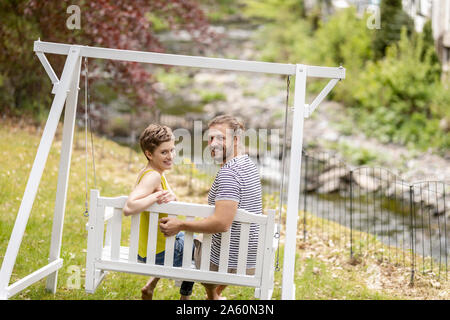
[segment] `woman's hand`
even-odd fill
[[[167,203],[171,201],[176,201],[177,199],[174,193],[168,190],[164,190],[162,193],[157,196],[157,202],[158,204]]]

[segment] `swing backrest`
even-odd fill
[[[120,246],[127,241],[122,238],[122,222],[126,220],[122,211],[127,199],[126,195],[113,198],[100,196],[98,190],[91,190],[91,205],[89,225],[96,229],[96,237],[90,237],[95,243],[88,244],[88,254],[93,254],[95,259],[133,263],[137,263],[140,215],[131,215],[130,238],[127,246]],[[275,210],[268,210],[268,215],[256,215],[242,209],[238,209],[234,221],[240,222],[241,226],[239,244],[239,250],[237,270],[237,275],[245,275],[246,271],[250,224],[258,224],[260,228],[257,252],[256,269],[253,278],[261,279],[265,269],[273,269],[273,257],[269,256],[273,253],[274,224]],[[161,205],[155,204],[148,208],[149,213],[149,232],[147,248],[147,259],[146,264],[151,265],[155,264],[156,241],[158,224],[158,213],[166,213],[170,217],[184,216],[188,220],[199,218],[205,218],[213,214],[215,206],[182,202],[172,202]],[[219,269],[219,273],[228,273],[229,248],[231,240],[229,231],[222,233]],[[212,234],[203,234],[200,270],[208,272],[210,268],[211,242]],[[182,269],[191,269],[191,255],[194,242],[194,232],[185,232]],[[170,269],[173,265],[173,254],[175,237],[166,237],[164,266]],[[95,248],[95,253],[90,253],[89,248]],[[106,232],[103,231],[106,222]]]

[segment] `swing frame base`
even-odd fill
[[[345,67],[323,67],[298,64],[286,64],[191,56],[104,48],[45,42],[39,40],[34,42],[34,50],[53,84],[52,93],[54,97],[47,120],[28,180],[0,271],[0,299],[7,299],[47,276],[46,288],[52,293],[56,293],[58,272],[63,264],[60,254],[72,148],[82,57],[106,59],[178,66],[274,74],[295,76],[296,80],[294,96],[294,110],[293,114],[291,159],[300,159],[299,161],[290,161],[286,226],[282,287],[282,299],[295,299],[294,277],[301,161],[301,155],[303,142],[303,127],[304,119],[310,116],[312,112],[338,82],[345,77]],[[62,142],[53,222],[49,260],[48,264],[9,286],[10,279],[46,163],[64,105],[65,111]],[[326,87],[308,107],[305,103],[305,91],[307,77],[331,78]],[[60,78],[57,77],[44,53],[68,55]]]

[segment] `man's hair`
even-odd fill
[[[169,127],[156,124],[151,124],[140,134],[140,144],[141,148],[145,156],[145,151],[150,151],[148,152],[153,153],[156,148],[164,142],[171,141],[169,140],[175,139],[171,129]]]
[[[237,118],[233,116],[229,115],[221,115],[217,116],[208,123],[209,128],[214,125],[221,124],[227,124],[229,128],[233,130],[233,135],[237,135],[240,136],[243,132],[245,129],[243,122]]]

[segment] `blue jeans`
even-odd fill
[[[173,266],[176,267],[181,267],[183,260],[184,238],[184,233],[180,231],[175,237],[174,251]],[[188,296],[192,294],[192,290],[194,282],[183,281],[180,288],[180,295]],[[164,265],[165,257],[165,250],[155,255],[155,265]],[[147,258],[140,257],[138,254],[138,262],[146,263]],[[194,247],[193,249],[192,255],[193,257]]]

